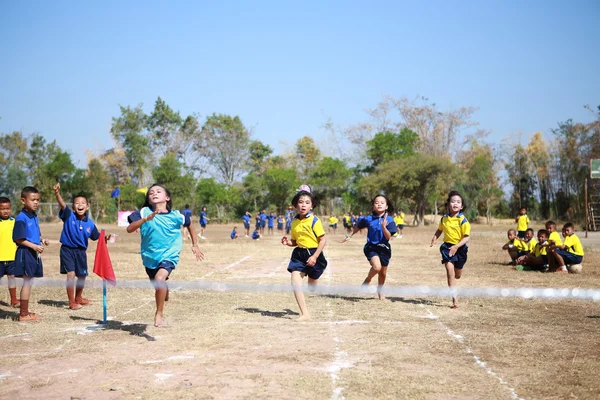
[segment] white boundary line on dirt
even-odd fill
[[[0,338],[0,339],[4,339],[18,337],[27,336],[32,334],[27,332],[25,333],[17,334],[13,334],[1,337]]]
[[[465,344],[463,336],[455,333],[447,325],[443,323],[439,317],[433,313],[427,308],[421,304],[420,306],[425,308],[428,314],[425,318],[436,319],[438,324],[445,330],[447,334],[453,338],[459,343],[465,347],[465,352],[472,356],[477,366],[483,369],[486,373],[494,378],[505,388],[510,392],[512,399],[521,400],[525,400],[518,395],[515,389],[510,386],[507,381],[506,381],[489,367],[486,362],[482,361],[480,357],[475,354],[469,345]]]

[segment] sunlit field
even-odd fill
[[[114,226],[103,227],[120,235],[117,243],[108,246],[119,285],[108,290],[108,323],[103,327],[101,279],[91,274],[85,294],[94,303],[76,311],[69,310],[64,288],[38,282],[32,291],[30,310],[41,315],[41,323],[18,323],[18,310],[10,307],[5,277],[0,292],[0,399],[173,399],[190,398],[358,399],[371,398],[450,399],[592,399],[600,397],[600,302],[577,300],[461,297],[458,309],[450,309],[451,298],[435,296],[389,296],[384,302],[358,289],[369,268],[362,251],[366,236],[357,235],[342,245],[343,231],[329,235],[325,254],[330,264],[318,284],[329,293],[306,293],[311,322],[295,322],[299,312],[291,291],[272,287],[288,288],[290,276],[286,268],[292,248],[281,246],[280,235],[266,236],[257,241],[242,237],[234,241],[228,238],[232,227],[209,225],[200,246],[206,256],[203,262],[194,261],[189,240],[184,243],[181,262],[170,277],[170,299],[165,308],[168,328],[154,328],[154,291],[147,280],[139,254],[139,237]],[[473,225],[468,258],[459,287],[555,287],[600,289],[600,235],[578,232],[586,251],[582,275],[516,271],[507,265],[510,257],[500,249],[506,241],[506,226]],[[402,286],[426,285],[440,290],[447,286],[437,247],[428,247],[435,227],[405,228],[403,238],[392,241],[393,254],[386,285],[391,289]],[[45,278],[59,279],[59,237],[62,223],[42,225],[42,234],[53,241],[43,255]],[[226,283],[222,290],[198,290],[202,282]],[[356,287],[355,293],[336,294],[336,287]],[[91,244],[88,254],[91,273],[96,243]]]

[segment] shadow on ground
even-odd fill
[[[43,300],[39,300],[38,303],[39,304],[45,305],[53,307],[68,307],[69,304],[68,301],[48,300],[41,299]]]
[[[296,316],[300,314],[289,309],[285,309],[281,312],[275,311],[261,310],[257,308],[236,308],[236,310],[244,311],[249,313],[253,313],[260,314],[263,316],[278,318],[285,318],[288,316]]]
[[[136,323],[130,324],[125,324],[120,321],[113,321],[115,320],[108,321],[104,325],[102,321],[94,319],[75,316],[71,316],[70,318],[77,321],[78,320],[93,321],[100,326],[94,329],[114,330],[118,330],[128,332],[130,335],[143,337],[149,341],[157,341],[154,337],[146,333],[147,324]]]
[[[0,320],[10,319],[16,321],[18,321],[18,316],[19,318],[20,313],[19,309],[13,308],[8,303],[1,301],[0,300],[0,305],[12,308],[14,310],[18,310],[16,311],[12,311],[0,309]]]

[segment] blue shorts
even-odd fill
[[[168,280],[171,273],[175,268],[175,264],[169,261],[164,261],[159,264],[157,268],[153,269],[149,268],[145,268],[147,274],[151,281],[154,281],[155,277],[157,273],[160,269],[165,269],[168,273],[166,280]]]
[[[583,260],[583,256],[580,256],[562,249],[556,249],[555,252],[561,256],[566,264],[571,265],[577,264],[581,264],[582,260]]]
[[[517,257],[525,256],[526,255],[530,253],[527,251],[518,251],[517,253]]]
[[[517,236],[522,239],[526,238],[525,237],[526,231],[518,231],[518,232]]]
[[[0,278],[5,275],[14,275],[14,261],[0,261]]]
[[[440,247],[440,252],[442,256],[441,264],[445,264],[451,262],[456,269],[462,269],[467,261],[467,255],[468,249],[467,245],[464,245],[458,249],[456,253],[451,257],[449,255],[449,248],[454,245],[450,243],[443,243]]]
[[[279,230],[283,230],[284,226],[282,223],[278,223],[277,228]]]
[[[305,273],[306,275],[315,280],[319,278],[327,267],[327,262],[323,253],[320,254],[315,265],[311,267],[307,266],[306,263],[308,259],[316,250],[316,248],[311,249],[296,247],[293,251],[287,270],[291,273],[293,271],[297,271]]]
[[[41,256],[33,250],[28,248],[18,247],[16,252],[13,270],[16,277],[43,277],[43,266]]]
[[[266,219],[265,221],[261,221],[260,226],[261,228],[265,228],[266,226]]]
[[[388,266],[391,258],[391,249],[390,245],[380,244],[374,245],[368,242],[364,247],[363,251],[365,255],[369,261],[376,256],[380,258],[381,266],[386,267]]]
[[[330,224],[329,227],[335,229],[337,229],[337,224]]]
[[[206,228],[206,223],[200,223],[201,228]]]
[[[244,222],[244,228],[246,229],[250,229],[250,224],[248,222]]]
[[[62,245],[60,251],[60,274],[66,274],[69,272],[75,272],[76,277],[84,277],[88,276],[87,259],[87,254],[85,249],[79,248],[72,248]]]
[[[399,224],[398,226],[397,224],[397,229],[403,229],[404,227],[404,225],[403,224]]]

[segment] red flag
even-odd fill
[[[99,238],[95,256],[95,259],[93,272],[105,280],[113,286],[116,286],[116,279],[110,258],[105,238],[105,232],[106,231],[102,230]]]

